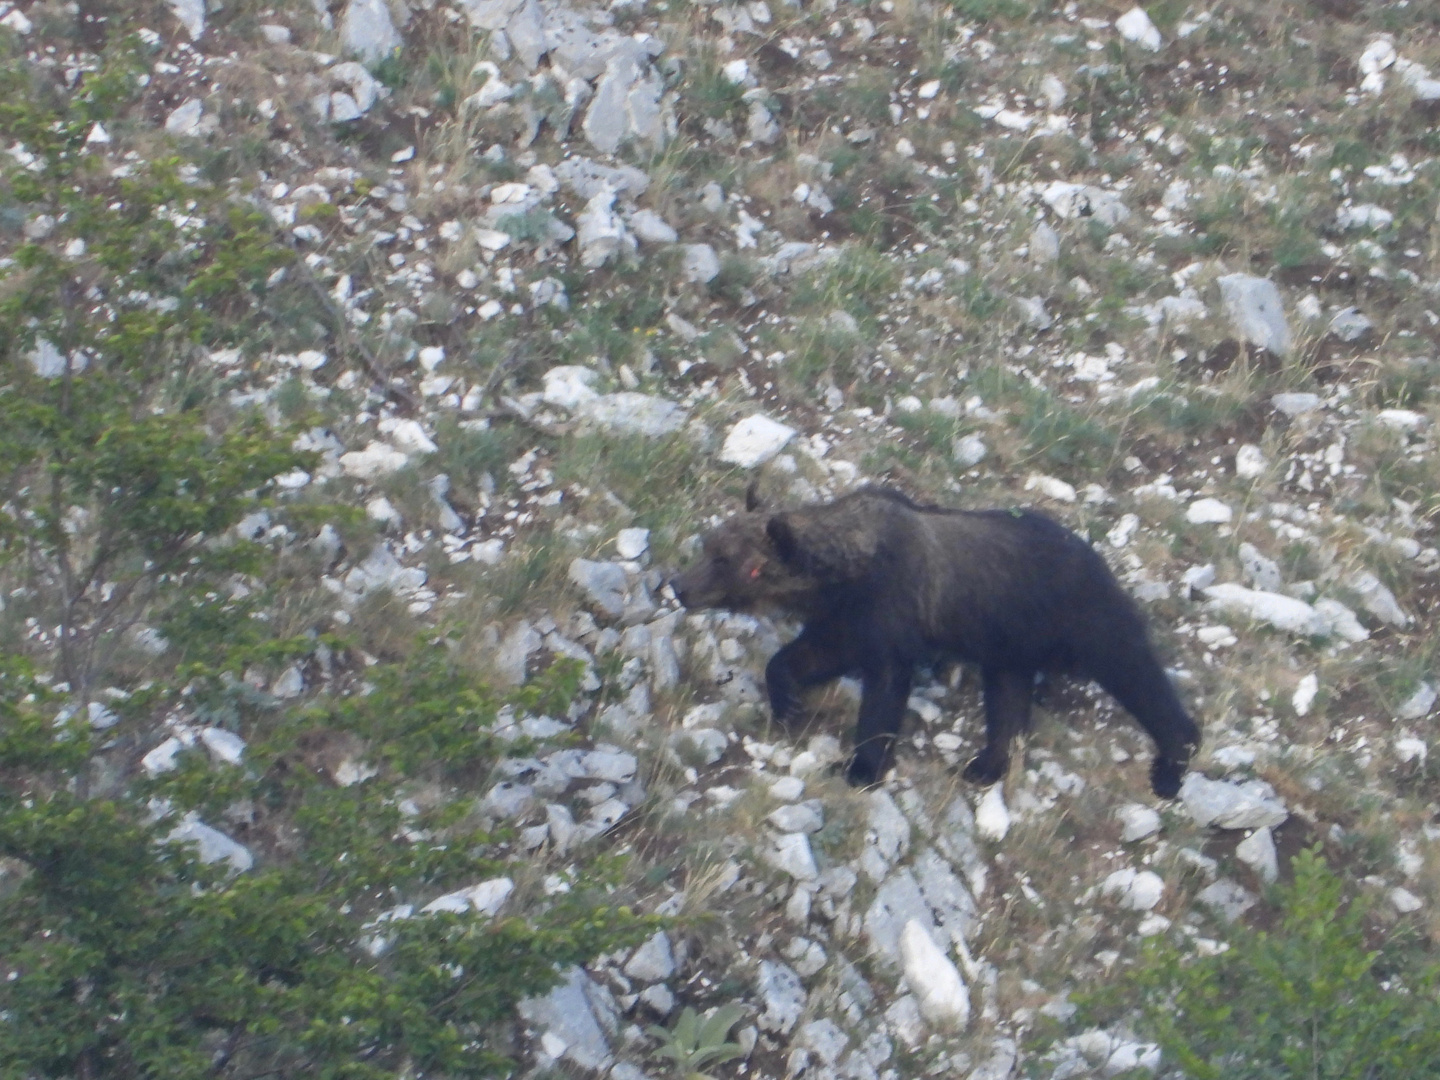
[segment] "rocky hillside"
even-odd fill
[[[296,819],[224,784],[286,766],[386,817],[375,833],[405,851],[465,822],[491,838],[484,871],[351,881],[334,901],[367,928],[355,962],[383,968],[387,927],[444,911],[477,924],[534,917],[603,862],[610,901],[660,921],[564,972],[562,984],[485,1023],[521,1076],[668,1077],[682,1009],[734,1005],[735,1059],[708,1067],[720,1076],[853,1078],[1183,1075],[1146,1034],[1133,1001],[1079,1011],[1071,998],[1118,985],[1152,941],[1210,956],[1242,925],[1270,926],[1295,853],[1316,845],[1366,910],[1365,934],[1426,952],[1440,931],[1436,743],[1440,357],[1440,21],[1432,4],[1326,0],[1109,3],[1102,0],[613,1],[543,0],[0,0],[0,302],[7,430],[0,646],[29,666],[47,723],[85,729],[82,794],[139,800],[222,874],[215,891],[297,858]],[[1138,599],[1206,742],[1176,803],[1149,795],[1147,739],[1099,689],[1057,678],[1041,686],[1035,725],[1003,784],[977,791],[957,775],[983,739],[978,678],[957,668],[920,672],[895,772],[871,792],[843,784],[857,687],[816,695],[807,732],[785,739],[762,708],[763,663],[795,627],[679,606],[664,584],[751,484],[780,506],[885,480],[924,500],[966,507],[1036,505],[1090,539]],[[339,723],[385,670],[441,640],[450,663],[509,702],[487,714],[483,768],[436,735],[409,771],[408,690],[358,728]],[[225,500],[177,523],[134,494],[153,468],[172,517],[202,488]],[[238,1028],[209,1020],[216,1074],[242,1076]],[[8,839],[3,890],[24,890],[44,866]],[[163,419],[150,444],[83,470],[69,465]],[[78,422],[52,433],[37,401]],[[241,704],[199,708],[202,684]],[[421,1075],[413,1056],[376,1075]],[[3,955],[12,980],[39,977]]]

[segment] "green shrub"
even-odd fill
[[[0,853],[24,867],[23,880],[0,904],[0,1076],[164,1077],[289,1075],[366,1078],[420,1073],[461,1077],[502,1075],[509,1069],[491,1034],[519,1000],[554,985],[558,968],[640,939],[654,928],[605,896],[614,875],[592,862],[570,892],[527,906],[524,918],[439,914],[372,922],[404,899],[421,900],[501,873],[496,840],[469,821],[470,796],[458,794],[407,820],[397,803],[396,790],[480,765],[474,746],[493,764],[496,744],[487,735],[503,700],[453,667],[441,644],[422,649],[404,665],[374,672],[372,692],[305,713],[266,717],[265,702],[232,700],[250,740],[244,768],[206,765],[200,752],[188,753],[174,772],[106,798],[80,795],[92,747],[83,723],[55,725],[43,689],[22,661],[0,657]],[[206,818],[239,805],[280,823],[255,868],[236,874],[224,859],[209,863],[167,837],[187,810]],[[349,732],[378,772],[369,779],[341,787],[302,765],[307,750],[328,731]],[[574,672],[563,670],[510,701],[517,708],[563,705],[574,686]],[[214,676],[192,680],[187,701],[211,712],[238,684]]]
[[[1279,890],[1281,920],[1272,932],[1237,926],[1225,952],[1196,958],[1166,941],[1150,946],[1126,989],[1142,998],[1142,1032],[1159,1043],[1167,1061],[1195,1080],[1273,1080],[1304,1077],[1313,1080],[1415,1080],[1440,1074],[1440,964],[1393,939],[1377,950],[1367,946],[1363,903],[1345,898],[1343,880],[1312,850],[1294,859],[1295,881]]]

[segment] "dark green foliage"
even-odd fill
[[[445,755],[472,740],[493,763],[493,743],[485,738],[502,701],[449,663],[444,646],[430,646],[402,667],[378,672],[373,693],[337,703],[328,717],[294,715],[267,722],[253,704],[242,711],[253,724],[247,768],[208,768],[194,754],[175,772],[133,794],[86,799],[75,793],[89,746],[82,726],[54,724],[37,705],[41,691],[23,663],[7,660],[0,683],[0,852],[30,870],[18,888],[0,900],[0,1013],[7,1019],[0,1043],[0,1076],[251,1076],[274,1070],[289,1075],[384,1078],[412,1068],[454,1076],[490,1076],[506,1071],[489,1033],[520,999],[554,985],[557,969],[654,931],[645,921],[603,901],[604,867],[552,903],[528,905],[525,919],[438,915],[366,925],[402,897],[424,898],[498,873],[493,839],[467,823],[468,800],[449,802],[407,822],[392,792],[411,779],[442,777],[453,764]],[[282,845],[253,870],[229,876],[227,862],[203,864],[188,849],[163,842],[182,812],[195,808],[205,816],[242,801],[289,822]],[[341,788],[299,765],[305,749],[326,727],[359,735],[379,773],[369,780]],[[563,669],[515,702],[517,708],[562,706],[574,685],[574,672]]]
[[[46,213],[57,221],[50,237],[18,246],[11,266],[0,274],[0,364],[7,392],[0,394],[0,496],[7,508],[0,534],[0,561],[24,560],[48,625],[58,626],[59,675],[84,697],[120,628],[147,607],[154,618],[224,572],[246,571],[253,559],[245,546],[216,541],[269,491],[274,477],[309,462],[258,419],[230,420],[200,412],[191,389],[196,347],[227,342],[258,317],[257,296],[269,274],[291,260],[255,210],[187,177],[179,159],[161,160],[117,181],[94,175],[83,141],[92,123],[109,119],[138,93],[136,52],[122,49],[71,98],[52,97],[51,87],[19,63],[0,67],[0,137],[34,155],[27,164],[12,157],[0,172],[0,195],[19,204],[27,218]],[[62,373],[40,373],[34,357],[63,361]],[[80,255],[60,254],[73,244],[84,245]]]
[[[553,986],[559,969],[654,931],[607,896],[616,874],[591,860],[568,894],[526,900],[523,919],[429,914],[370,926],[378,914],[501,874],[507,839],[482,832],[472,799],[504,751],[532,749],[491,735],[499,709],[565,711],[578,685],[575,664],[559,663],[520,693],[499,696],[455,665],[445,642],[402,650],[403,663],[364,669],[340,640],[285,636],[269,621],[287,572],[267,544],[235,539],[233,525],[260,508],[297,530],[313,530],[318,504],[282,502],[274,478],[313,462],[260,416],[228,410],[204,350],[271,339],[273,274],[294,264],[266,218],[181,158],[140,165],[121,179],[94,168],[84,140],[94,121],[123,126],[139,92],[137,50],[113,49],[101,71],[83,74],[74,94],[59,92],[56,73],[15,60],[0,61],[0,144],[24,148],[0,159],[0,508],[0,566],[10,602],[58,633],[26,638],[27,655],[0,651],[0,852],[8,879],[0,899],[0,1077],[492,1076],[509,1070],[493,1030],[521,998]],[[132,776],[136,758],[167,714],[243,736],[244,765],[213,764],[202,749],[184,750],[159,778]],[[188,814],[236,835],[256,859],[243,873],[167,840]],[[327,695],[288,706],[237,677],[254,667],[273,675],[290,663],[322,665]],[[163,633],[169,651],[127,669],[121,631],[141,621]],[[92,736],[86,708],[102,685],[129,687],[104,738]],[[485,439],[457,451],[462,471],[501,470],[509,450]],[[299,418],[309,410],[298,382],[271,402]],[[18,226],[44,215],[55,224],[23,242]],[[358,765],[339,783],[330,749]],[[422,788],[424,810],[407,815],[401,801]]]
[[[1150,946],[1123,993],[1138,995],[1143,1011],[1142,1031],[1160,1043],[1167,1062],[1195,1080],[1275,1080],[1304,1077],[1314,1080],[1413,1080],[1440,1075],[1440,964],[1393,942],[1377,950],[1367,945],[1363,904],[1345,899],[1343,881],[1314,851],[1306,851],[1294,859],[1295,882],[1278,890],[1282,913],[1278,926],[1270,932],[1238,927],[1232,935],[1229,949],[1213,957],[1192,957],[1166,941]]]

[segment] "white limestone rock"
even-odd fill
[[[1208,497],[1195,500],[1187,507],[1186,514],[1187,521],[1193,524],[1222,524],[1230,522],[1233,517],[1233,510],[1225,503],[1217,499]]]
[[[764,1008],[756,1021],[762,1030],[781,1036],[787,1035],[796,1025],[804,1011],[808,997],[799,976],[787,964],[762,959],[759,965],[757,990]]]
[[[963,1031],[970,1020],[971,1008],[969,992],[956,966],[935,943],[931,935],[918,921],[910,920],[900,935],[900,950],[905,983],[914,994],[921,1014],[934,1028],[944,1031]]]
[[[1428,715],[1435,705],[1437,698],[1437,691],[1434,685],[1428,681],[1422,681],[1413,693],[1399,708],[1397,712],[1397,718],[1404,720],[1418,720]]]
[[[195,812],[191,811],[185,814],[179,823],[165,837],[166,843],[193,844],[200,860],[205,863],[224,861],[229,862],[232,873],[243,873],[254,865],[254,857],[247,848],[223,833],[202,822]]]
[[[1162,47],[1163,41],[1161,34],[1143,8],[1136,6],[1115,20],[1115,28],[1125,39],[1151,51],[1157,51]]]
[[[684,244],[681,266],[681,277],[689,283],[705,284],[713,280],[719,273],[721,268],[719,258],[714,249],[708,244]]]
[[[808,837],[804,832],[782,833],[765,852],[766,861],[799,882],[812,882],[818,878],[819,872]]]
[[[1288,817],[1288,811],[1269,784],[1259,780],[1250,780],[1239,783],[1211,779],[1193,771],[1183,781],[1179,795],[1194,820],[1202,827],[1212,826],[1224,829],[1254,829],[1281,825]]]
[[[740,421],[733,426],[727,436],[720,452],[720,461],[747,469],[755,468],[772,460],[790,441],[796,433],[794,429],[757,413]]]
[[[437,897],[421,909],[421,914],[437,913],[442,912],[460,914],[476,912],[492,918],[499,912],[514,889],[514,881],[507,877],[499,877]]]
[[[610,617],[617,618],[624,614],[629,581],[623,568],[614,563],[575,558],[571,563],[568,574],[570,580],[580,588],[595,607]]]
[[[1237,477],[1243,479],[1255,479],[1264,475],[1269,463],[1260,447],[1252,444],[1243,444],[1237,451],[1235,457],[1235,472]]]
[[[1228,922],[1232,922],[1241,916],[1257,902],[1256,897],[1237,883],[1227,878],[1219,878],[1195,895],[1199,902],[1213,910]]]
[[[359,56],[366,64],[375,64],[402,46],[402,39],[395,27],[385,0],[349,0],[341,20],[340,35],[342,46],[347,53]]]
[[[545,1031],[542,1043],[552,1059],[564,1058],[586,1070],[606,1070],[614,1061],[606,1031],[613,1032],[618,1026],[612,1010],[605,1008],[607,996],[579,966],[570,968],[563,982],[544,997],[527,999],[519,1004],[517,1011],[526,1022]],[[597,1013],[596,1001],[601,1005]]]
[[[1248,589],[1235,583],[1224,583],[1207,587],[1201,590],[1207,601],[1207,607],[1217,612],[1239,614],[1254,620],[1267,623],[1277,629],[1302,636],[1324,637],[1330,634],[1330,623],[1313,607],[1303,601],[1277,593]]]
[[[1411,616],[1401,608],[1392,591],[1372,573],[1368,571],[1361,571],[1350,578],[1349,585],[1360,595],[1362,604],[1367,611],[1384,622],[1403,629],[1411,623]]]
[[[198,40],[203,34],[205,27],[206,9],[204,0],[167,0],[177,19],[186,30],[191,40]]]
[[[1128,843],[1145,839],[1158,833],[1161,827],[1161,816],[1152,808],[1141,804],[1131,803],[1119,807],[1115,812],[1115,816],[1122,824],[1121,841]]]
[[[668,979],[677,971],[673,950],[667,934],[662,930],[640,945],[624,966],[623,971],[628,977],[647,983],[663,982]]]
[[[1062,219],[1091,218],[1106,226],[1116,226],[1129,218],[1130,210],[1115,193],[1097,187],[1055,180],[1041,192],[1041,198]]]
[[[1267,826],[1256,829],[1236,846],[1236,856],[1241,862],[1251,867],[1260,879],[1269,884],[1278,879],[1278,859],[1271,829]]]
[[[1009,829],[1011,821],[1010,815],[1004,800],[1002,784],[997,783],[988,788],[975,811],[976,832],[983,838],[996,842],[1003,840]]]
[[[1242,339],[1281,357],[1288,356],[1294,347],[1278,289],[1267,279],[1245,274],[1230,274],[1218,279],[1223,308],[1235,331]]]
[[[1292,697],[1292,706],[1297,716],[1305,716],[1309,714],[1318,693],[1319,685],[1317,673],[1311,672],[1302,678],[1297,685]]]
[[[1264,555],[1249,542],[1240,544],[1238,553],[1242,568],[1246,577],[1256,589],[1271,592],[1278,592],[1284,583],[1278,564]]]
[[[1101,883],[1101,893],[1116,899],[1122,907],[1132,911],[1148,912],[1158,905],[1164,894],[1164,881],[1152,871],[1146,870],[1139,871],[1126,867],[1112,873]]]

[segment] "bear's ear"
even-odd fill
[[[764,501],[760,498],[758,487],[759,481],[757,477],[751,481],[747,488],[745,498],[745,506],[746,512],[755,512],[764,508]]]
[[[799,553],[799,541],[793,528],[785,515],[775,515],[770,518],[766,525],[766,533],[782,562],[793,565]]]

